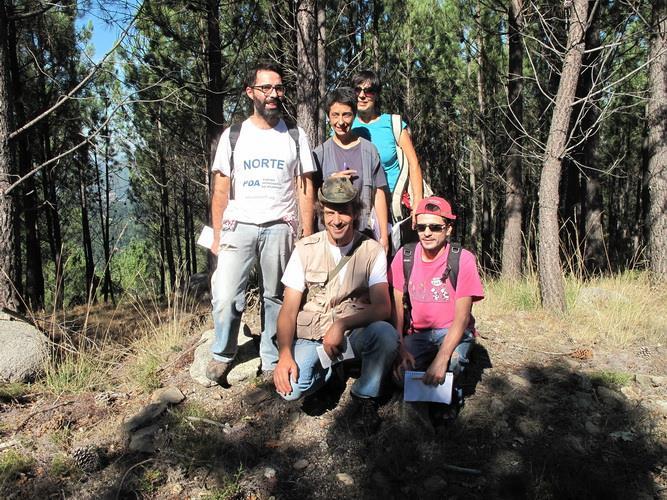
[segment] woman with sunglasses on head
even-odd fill
[[[381,84],[377,74],[369,70],[365,70],[357,73],[353,76],[351,82],[357,96],[357,116],[353,124],[353,131],[359,136],[371,141],[378,149],[391,195],[397,189],[404,190],[404,186],[396,186],[399,179],[400,167],[397,145],[402,149],[408,164],[409,183],[412,189],[411,212],[423,197],[423,180],[422,173],[409,131],[405,122],[401,120],[400,135],[395,137],[391,114],[380,114],[378,101],[381,89]],[[400,220],[402,214],[394,213],[393,220]]]

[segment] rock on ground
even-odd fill
[[[237,355],[232,368],[228,375],[227,380],[232,385],[255,377],[260,364],[256,349],[251,334],[250,329],[246,324],[241,323],[237,337],[238,347]],[[189,371],[192,378],[198,383],[205,387],[211,387],[216,384],[206,377],[206,367],[211,358],[211,346],[213,342],[214,334],[214,330],[208,330],[203,333],[201,339],[205,341],[196,348],[194,355],[194,360]]]
[[[11,382],[25,382],[33,379],[42,373],[49,354],[48,347],[48,339],[35,327],[25,322],[6,320],[0,320],[0,359],[0,381]]]

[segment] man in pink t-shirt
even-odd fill
[[[444,198],[430,197],[420,201],[415,212],[419,242],[415,247],[412,269],[406,289],[403,266],[403,249],[399,250],[392,263],[390,281],[393,287],[397,331],[403,333],[395,374],[401,380],[405,370],[425,371],[423,382],[432,386],[443,382],[447,371],[452,371],[456,377],[468,361],[468,354],[474,341],[474,319],[471,314],[472,303],[483,298],[484,294],[474,255],[466,250],[461,250],[456,290],[452,285],[446,271],[450,246],[448,242],[456,217],[452,212],[450,204]],[[404,289],[408,292],[411,305],[410,318],[406,318],[403,303]]]

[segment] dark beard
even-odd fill
[[[258,112],[264,119],[268,121],[272,121],[281,117],[283,113],[283,105],[281,100],[274,101],[279,105],[274,109],[266,109],[265,103],[257,108]]]

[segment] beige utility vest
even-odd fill
[[[355,242],[362,238],[361,242],[354,251],[346,266],[344,278],[341,283],[339,272],[328,282],[328,275],[335,269],[336,265],[330,251],[326,231],[323,231],[297,241],[296,246],[304,270],[306,286],[304,303],[297,316],[296,334],[298,338],[317,340],[322,338],[335,319],[346,317],[370,306],[368,283],[375,256],[379,254],[381,247],[377,242],[355,231]]]

